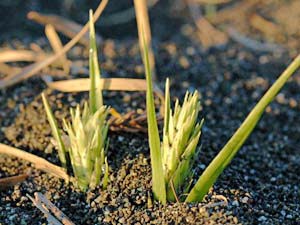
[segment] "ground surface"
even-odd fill
[[[300,224],[300,179],[298,175],[300,168],[300,91],[300,76],[296,73],[268,109],[254,132],[229,166],[221,176],[203,203],[190,205],[175,203],[163,207],[156,203],[149,204],[148,199],[151,194],[150,160],[146,133],[132,134],[124,132],[110,132],[111,143],[107,154],[110,167],[110,183],[106,191],[98,189],[82,194],[71,185],[66,185],[63,181],[34,169],[30,164],[24,161],[0,155],[0,178],[19,174],[30,169],[33,173],[27,180],[13,187],[0,191],[0,224],[41,224],[46,221],[40,211],[33,206],[26,194],[32,195],[36,191],[42,192],[77,224],[238,224]],[[171,94],[181,99],[187,89],[200,91],[203,108],[201,115],[205,120],[201,142],[202,148],[197,163],[196,176],[200,174],[241,123],[249,111],[296,54],[299,44],[294,41],[291,49],[290,40],[297,40],[297,32],[278,39],[276,43],[284,46],[286,51],[269,53],[254,51],[233,41],[221,47],[213,47],[205,51],[193,35],[193,24],[184,8],[175,9],[160,1],[150,12],[153,18],[152,24],[159,86],[163,88],[166,76],[171,78]],[[2,91],[0,95],[0,142],[15,146],[45,158],[54,163],[59,164],[56,153],[50,140],[50,131],[39,95],[47,87],[37,76],[26,81]],[[104,76],[111,77],[142,77],[141,62],[133,22],[108,28],[102,33],[100,22],[97,32],[107,38],[100,46],[100,59]],[[2,46],[11,46],[27,48],[28,44],[36,40],[44,44],[43,48],[50,48],[41,31],[41,27],[24,22],[24,18],[11,23],[20,30],[20,34],[13,32],[17,29],[7,30],[7,24],[0,24],[1,34],[6,30],[5,35],[1,37]],[[105,92],[104,97],[106,102],[122,112],[145,107],[145,97],[143,93],[121,93]],[[58,118],[65,117],[69,106],[79,102],[86,98],[87,94],[64,94],[46,89],[50,102]],[[58,1],[46,10],[44,5],[34,4],[28,1],[23,8],[18,6],[20,15],[25,15],[27,10],[32,9],[66,15],[82,24],[86,20],[64,9],[56,10],[61,5]],[[285,4],[271,3],[264,5],[256,10],[275,20],[281,18],[276,12],[289,7],[298,7],[295,0]],[[245,19],[239,31],[252,38],[272,42],[263,34],[249,28]],[[86,50],[79,46],[69,54],[70,59],[87,60]],[[222,201],[225,196],[228,202],[228,206],[213,206]],[[11,1],[4,1],[10,10],[15,9]],[[119,10],[111,5],[108,11]],[[8,15],[1,9],[1,14]],[[88,8],[94,5],[84,5]],[[86,14],[80,11],[80,15]]]

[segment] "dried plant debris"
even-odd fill
[[[48,57],[41,61],[36,62],[28,66],[24,67],[22,71],[19,73],[13,74],[15,75],[8,78],[10,79],[4,79],[0,80],[0,89],[2,89],[13,85],[17,83],[27,79],[35,75],[40,71],[46,67],[50,65],[67,52],[81,39],[81,37],[85,35],[89,28],[89,24],[87,23],[79,32],[61,49],[62,50],[54,55]],[[95,21],[100,17],[108,2],[108,0],[105,0],[101,1],[98,7],[95,11],[94,17],[94,21]]]
[[[47,15],[33,11],[32,11],[27,14],[27,18],[45,26],[50,25],[52,25],[55,29],[71,39],[73,38],[82,30],[83,26],[76,23],[65,18],[55,15]],[[89,36],[87,32],[86,34],[82,36],[80,40],[78,42],[83,45],[88,46],[89,44]],[[97,42],[100,43],[102,39],[100,36],[97,36]]]
[[[196,0],[188,0],[187,3],[191,16],[197,28],[197,35],[199,38],[202,47],[205,49],[215,46],[225,45],[228,41],[228,39],[227,35],[223,32],[214,27],[201,13],[200,6],[198,5]]]
[[[145,133],[147,132],[147,119],[146,112],[144,111],[139,110],[139,111],[134,110],[129,112],[124,115],[119,114],[115,109],[111,109],[110,112],[112,116],[109,120],[110,126],[110,130],[115,131],[124,131],[134,133],[142,132]],[[159,121],[163,120],[161,115],[157,115]]]
[[[33,164],[36,168],[49,173],[52,175],[56,176],[63,179],[67,182],[71,179],[70,178],[64,169],[49,162],[43,158],[39,157],[35,155],[19,149],[0,143],[0,154],[10,155],[11,156],[16,157],[20,159],[25,160]],[[12,182],[17,181],[17,177],[16,179],[12,179]]]
[[[36,207],[44,213],[47,219],[48,224],[59,225],[76,225],[62,212],[50,201],[41,193],[37,192],[34,193],[34,198],[29,195],[26,196],[33,202],[33,203]]]
[[[25,173],[25,174],[18,175],[2,178],[0,178],[0,190],[2,190],[9,187],[13,186],[25,180],[25,179],[30,175]]]

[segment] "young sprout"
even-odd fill
[[[194,159],[196,155],[196,148],[200,137],[203,120],[201,123],[197,123],[198,114],[200,109],[200,105],[198,92],[196,90],[192,95],[188,92],[186,93],[183,105],[180,107],[178,99],[176,102],[174,112],[172,110],[170,106],[169,80],[166,81],[165,100],[165,112],[163,136],[163,141],[161,145],[160,141],[157,123],[156,121],[152,82],[150,65],[148,59],[148,50],[146,45],[144,45],[144,61],[147,83],[147,107],[148,131],[150,151],[152,171],[152,181],[154,197],[164,204],[168,201],[173,201],[177,198],[177,194],[183,195],[187,189],[188,184],[191,177],[191,170]]]
[[[184,202],[200,202],[207,193],[222,172],[226,168],[252,132],[262,115],[265,109],[272,101],[290,77],[300,65],[300,55],[294,60],[269,89],[253,109],[242,124],[223,148],[204,171],[191,190],[189,185],[185,185],[192,176],[191,170],[192,162],[196,155],[196,148],[201,132],[200,130],[203,122],[196,123],[199,110],[199,104],[197,91],[192,95],[187,93],[181,108],[177,100],[173,114],[170,106],[169,85],[169,81],[166,82],[166,99],[163,135],[163,141],[161,146],[159,145],[160,141],[158,133],[158,129],[156,121],[152,85],[151,72],[148,60],[148,52],[146,44],[144,44],[144,58],[143,56],[147,82],[147,96],[146,100],[147,106],[148,128],[150,152],[152,171],[152,181],[154,197],[164,204],[168,201],[173,201],[178,199],[177,194],[188,194]]]
[[[178,98],[175,104],[174,112],[173,113],[170,104],[169,83],[169,79],[166,80],[165,95],[165,110],[163,134],[163,140],[161,148],[162,154],[162,160],[167,193],[167,201],[174,201],[177,194],[185,194],[185,191],[192,177],[191,175],[193,163],[196,155],[196,149],[201,133],[201,129],[203,122],[197,123],[197,120],[200,109],[199,95],[197,91],[192,94],[187,91],[182,106],[179,105]]]
[[[108,166],[105,152],[108,145],[106,143],[108,128],[108,124],[106,119],[109,111],[108,107],[103,106],[102,95],[101,90],[99,86],[100,82],[100,72],[98,62],[94,28],[92,15],[92,11],[90,11],[90,55],[89,59],[90,71],[90,95],[89,103],[84,102],[84,107],[82,113],[78,104],[76,109],[70,109],[71,121],[69,122],[63,119],[63,125],[67,135],[67,141],[64,143],[59,130],[55,119],[46,98],[44,94],[42,94],[43,101],[54,138],[58,144],[59,156],[62,164],[66,167],[66,158],[70,158],[70,162],[78,185],[81,190],[85,191],[88,187],[93,188],[101,183],[101,176],[102,178],[102,187],[106,188],[108,181]],[[68,152],[69,157],[65,157]]]
[[[70,109],[71,118],[71,122],[66,122],[64,119],[64,127],[68,135],[70,145],[68,150],[74,174],[77,179],[78,186],[83,190],[85,190],[90,186],[92,189],[100,183],[100,178],[104,169],[105,157],[105,145],[108,129],[108,125],[106,122],[106,118],[108,114],[107,106],[101,106],[94,114],[91,110],[87,103],[85,102],[83,111],[81,114],[80,109],[78,104],[76,109]]]

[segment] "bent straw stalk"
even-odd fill
[[[55,176],[63,179],[68,182],[70,178],[67,174],[64,168],[58,166],[51,163],[44,159],[33,154],[27,152],[20,149],[9,146],[2,143],[0,143],[0,154],[4,154],[20,158],[29,162],[33,164],[36,168],[51,174]]]
[[[292,75],[300,66],[300,56],[299,54],[269,89],[261,99],[252,110],[242,124],[223,148],[219,153],[213,160],[202,174],[190,192],[185,201],[188,202],[197,202],[202,201],[203,198],[222,172],[226,168],[253,130],[261,117],[266,107],[270,104],[277,94],[282,88],[287,81]]]

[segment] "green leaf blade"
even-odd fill
[[[160,141],[157,123],[155,109],[152,80],[151,71],[148,55],[148,49],[144,39],[143,38],[144,50],[144,55],[143,59],[145,68],[147,84],[146,102],[147,112],[148,132],[151,161],[152,173],[152,186],[154,197],[159,200],[162,204],[166,204],[166,190],[164,177],[164,173],[162,163],[162,159],[160,145]]]
[[[66,152],[64,143],[63,143],[61,135],[57,125],[57,123],[51,109],[49,104],[46,98],[44,93],[42,93],[42,99],[47,116],[49,123],[51,127],[53,137],[54,137],[58,145],[58,152],[59,158],[62,164],[62,165],[65,169],[67,168],[66,159]]]
[[[102,93],[101,87],[100,89],[100,80],[101,76],[98,62],[97,49],[95,33],[95,30],[93,20],[93,13],[91,9],[89,12],[89,18],[90,40],[89,61],[89,66],[90,86],[90,94],[89,92],[90,98],[90,109],[92,113],[95,113],[99,107],[100,108],[103,104]]]
[[[262,115],[266,107],[270,104],[277,94],[282,88],[287,81],[300,65],[300,54],[294,60],[269,89],[261,99],[252,110],[242,124],[222,149],[219,153],[209,165],[198,180],[190,192],[186,199],[186,202],[192,202],[201,201],[207,193],[209,189],[215,182],[219,176],[231,161],[240,148],[244,143],[255,127]]]

